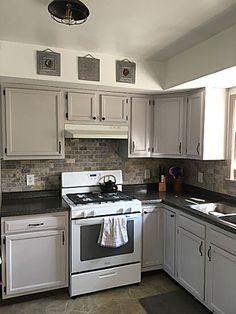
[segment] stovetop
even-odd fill
[[[129,201],[133,199],[133,197],[127,195],[119,191],[111,193],[92,192],[88,193],[79,193],[69,194],[65,195],[76,205],[87,204],[98,204],[110,202],[127,201]]]

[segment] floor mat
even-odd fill
[[[176,291],[143,298],[139,300],[142,305],[148,314],[210,314],[211,312],[193,297],[193,296],[183,289],[180,289]]]

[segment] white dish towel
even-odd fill
[[[98,242],[97,242],[100,246],[117,248],[122,246],[126,244],[128,242],[127,223],[127,218],[124,216],[121,216],[117,217],[105,217],[102,224],[98,240]]]

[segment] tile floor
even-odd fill
[[[145,311],[139,302],[140,298],[166,292],[172,291],[178,289],[178,287],[172,279],[163,272],[156,272],[143,275],[142,281],[140,285],[133,285],[109,290],[95,293],[70,299],[67,294],[62,294],[55,296],[46,297],[32,301],[23,302],[10,305],[6,305],[0,306],[0,314],[111,314],[145,314]]]

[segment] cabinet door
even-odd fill
[[[235,295],[236,289],[236,256],[216,246],[211,244],[210,249],[208,252],[207,273],[207,294],[209,305],[214,312],[220,314],[235,314],[236,310],[236,299]]]
[[[127,123],[128,121],[128,100],[125,96],[121,95],[101,95],[101,120],[103,121],[115,123]]]
[[[151,111],[151,102],[148,98],[138,97],[132,97],[131,102],[131,110],[130,139],[129,143],[130,147],[129,148],[130,156],[137,157],[146,157],[150,156],[150,135],[151,127],[150,123]]]
[[[18,88],[6,88],[6,95],[5,111],[6,121],[6,157],[13,157],[21,159],[25,157],[32,158],[36,157],[41,158],[46,156],[50,158],[62,156],[63,133],[61,108],[61,97],[60,92],[49,90],[17,89]]]
[[[95,93],[85,92],[68,92],[67,96],[68,100],[68,120],[81,121],[87,121],[89,122],[98,120],[99,118],[96,106],[96,97]]]
[[[6,236],[6,296],[20,295],[36,291],[41,291],[53,288],[58,288],[66,285],[67,272],[66,267],[67,263],[66,262],[67,257],[64,231],[42,231],[40,232],[28,233]]]
[[[154,107],[154,122],[153,127],[154,129],[153,134],[154,138],[153,139],[154,155],[160,155],[181,156],[183,153],[183,135],[184,113],[184,97],[179,97],[177,98],[170,98],[156,99]]]
[[[143,236],[142,240],[143,244],[142,257],[142,268],[161,265],[163,263],[162,258],[163,258],[162,249],[162,219],[161,208],[153,207],[143,207],[143,230],[142,234]]]
[[[205,254],[204,252],[205,242],[200,238],[180,227],[178,228],[177,245],[177,276],[180,283],[182,285],[200,300],[204,301],[204,280],[205,274],[204,270],[205,260]]]
[[[79,93],[68,92],[67,96],[68,100],[68,120],[81,121],[95,121],[99,119],[98,112],[98,107],[97,109],[98,104],[96,102],[96,95],[95,93],[77,92]]]
[[[175,255],[176,225],[176,216],[174,212],[165,209],[164,212],[164,270],[172,276],[174,276],[175,272]]]
[[[203,143],[204,111],[204,103],[203,92],[199,92],[189,96],[188,98],[187,107],[187,143],[186,152],[187,156],[197,157],[200,159],[203,153]]]

